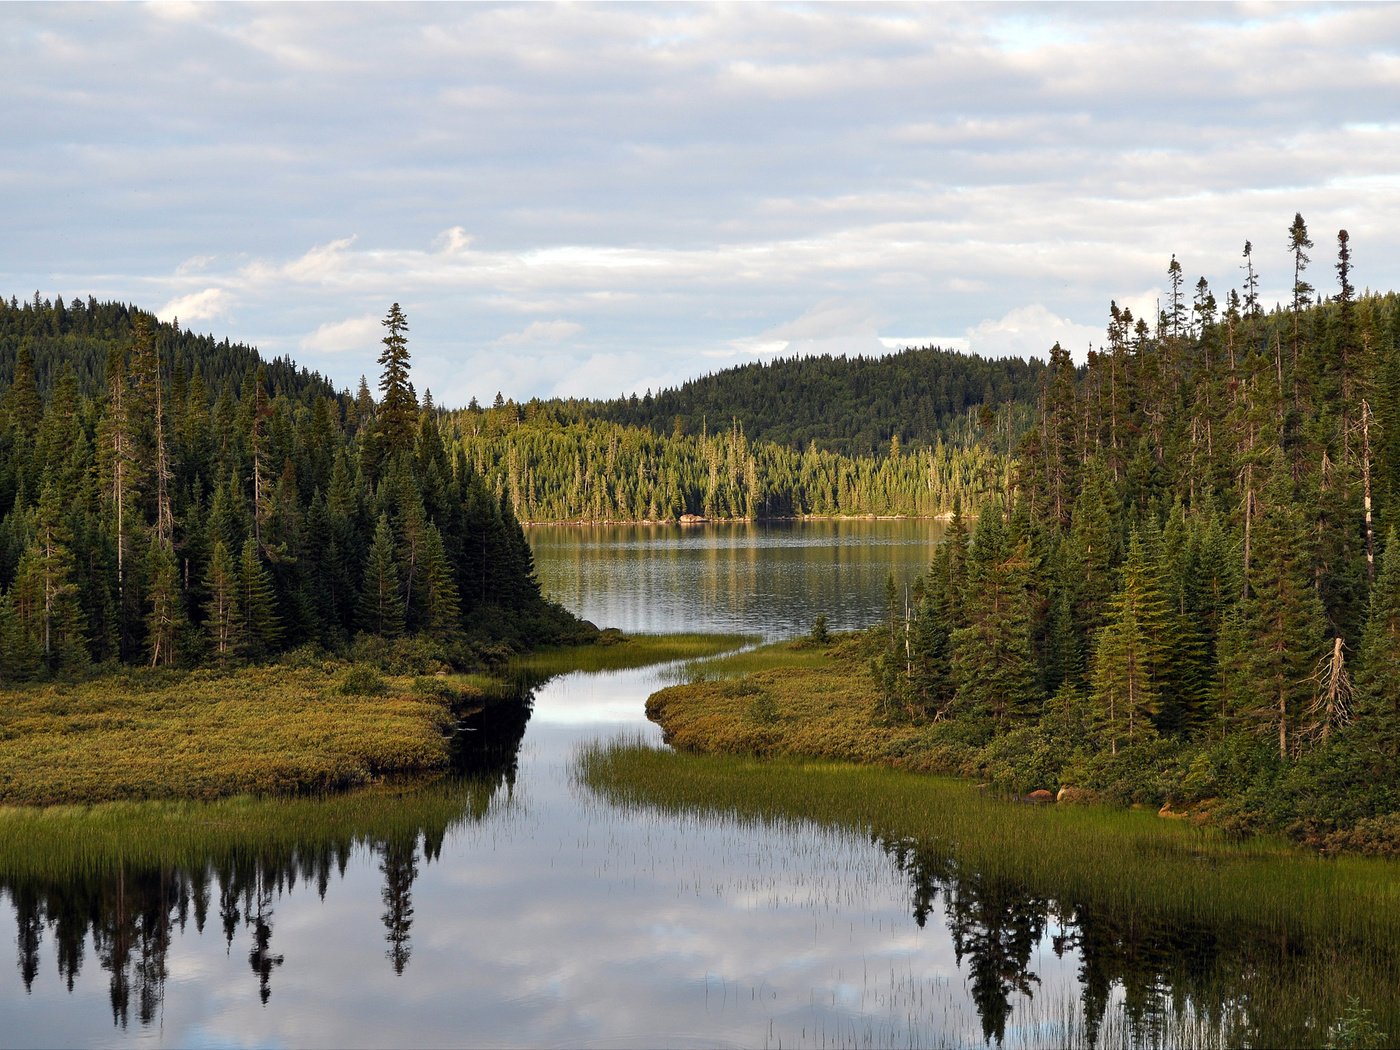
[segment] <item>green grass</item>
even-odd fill
[[[600,642],[591,645],[551,648],[519,656],[511,660],[509,667],[512,672],[549,677],[575,671],[606,671],[636,668],[654,664],[713,656],[755,641],[757,636],[738,634],[710,634],[694,633],[622,635],[618,632],[604,631]]]
[[[804,756],[858,761],[899,763],[918,753],[926,741],[927,727],[876,724],[871,717],[874,703],[869,673],[860,655],[861,638],[848,634],[825,646],[802,641],[780,642],[716,658],[688,663],[675,676],[685,682],[652,694],[647,703],[647,715],[660,724],[668,742],[686,750],[739,754]]]
[[[79,874],[114,872],[117,868],[202,870],[205,865],[247,849],[261,855],[283,855],[411,834],[426,829],[441,831],[485,812],[495,787],[487,782],[440,777],[431,783],[380,785],[324,797],[231,797],[210,802],[186,801],[108,802],[89,805],[0,807],[0,870],[4,879],[35,878],[69,879]]]
[[[329,661],[314,665],[256,667],[221,673],[208,670],[164,673],[123,672],[73,685],[38,685],[0,692],[0,804],[46,805],[131,799],[212,798],[236,794],[320,791],[368,783],[385,774],[436,769],[447,765],[449,754],[445,734],[452,706],[482,698],[475,682],[467,679],[420,679],[366,674],[343,663]]]
[[[871,836],[893,854],[925,856],[927,867],[977,886],[1010,885],[1022,896],[1046,899],[1064,917],[1088,913],[1108,922],[1131,945],[1133,931],[1158,927],[1167,946],[1177,931],[1204,929],[1216,955],[1210,977],[1226,1000],[1243,1004],[1256,1034],[1223,1040],[1266,1045],[1322,1043],[1327,1022],[1340,1016],[1353,995],[1374,1012],[1382,1030],[1400,1032],[1400,870],[1391,862],[1361,858],[1323,859],[1273,839],[1230,840],[1218,833],[1159,819],[1150,813],[1100,807],[1041,807],[1009,804],[963,781],[924,776],[879,766],[668,752],[630,743],[584,748],[576,771],[581,781],[611,803],[639,810],[784,824],[807,821]]]

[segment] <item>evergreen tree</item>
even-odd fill
[[[376,525],[373,541],[369,547],[357,611],[357,621],[360,628],[370,633],[389,638],[398,637],[405,629],[405,610],[400,588],[400,571],[394,556],[395,547],[393,534],[387,514],[381,514]]]
[[[237,569],[225,543],[221,539],[215,541],[205,580],[205,588],[209,596],[204,607],[205,617],[204,626],[210,650],[220,667],[226,667],[229,660],[241,648],[242,618],[239,606],[240,590]]]
[[[442,632],[460,628],[460,603],[452,567],[447,557],[441,535],[436,526],[429,523],[426,527],[425,545],[419,569],[420,622],[427,629]]]
[[[378,414],[378,423],[388,454],[412,452],[414,448],[414,432],[417,426],[418,406],[409,381],[409,356],[406,333],[409,327],[398,303],[394,303],[382,324],[387,330],[378,362],[383,368],[380,383],[381,398]]]
[[[264,566],[256,539],[250,535],[243,543],[238,569],[238,591],[237,616],[242,624],[242,652],[255,659],[266,657],[276,651],[282,632],[281,618],[278,612],[275,592],[271,577]]]
[[[46,484],[34,514],[34,537],[26,557],[22,559],[15,583],[19,593],[31,592],[38,600],[29,619],[45,663],[52,670],[64,671],[85,664],[88,659],[85,634],[86,625],[74,580],[75,570],[71,547],[72,536],[63,519],[56,489],[50,484]]]
[[[1310,697],[1309,680],[1314,664],[1324,648],[1323,612],[1310,576],[1307,535],[1297,510],[1288,496],[1288,472],[1281,453],[1276,453],[1263,498],[1249,596],[1242,602],[1242,627],[1249,646],[1242,656],[1242,676],[1236,679],[1239,707],[1235,713],[1245,725],[1277,736],[1280,758],[1289,758],[1298,744],[1294,736]]]
[[[960,708],[1001,726],[1033,713],[1041,697],[1031,645],[1032,603],[1029,591],[1030,555],[1025,540],[1013,545],[997,505],[988,505],[980,515],[969,552],[967,589],[964,604],[966,624],[953,632],[951,669],[956,688],[956,702]]]
[[[167,666],[175,664],[179,656],[178,646],[187,624],[174,554],[158,535],[153,538],[147,558],[146,576],[148,581],[146,596],[149,610],[146,617],[147,644],[150,666]]]
[[[1169,610],[1163,597],[1148,554],[1135,532],[1130,538],[1127,557],[1122,570],[1122,584],[1112,602],[1105,626],[1099,631],[1093,662],[1091,702],[1094,719],[1115,755],[1121,741],[1133,742],[1153,732],[1151,717],[1159,712],[1162,699],[1161,683],[1167,651],[1163,644],[1168,634]]]
[[[1359,727],[1365,734],[1379,742],[1384,752],[1393,758],[1400,753],[1400,544],[1396,528],[1391,528],[1387,533],[1380,573],[1371,594],[1369,613],[1359,652],[1360,669],[1356,677],[1355,716]]]

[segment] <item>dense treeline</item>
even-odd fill
[[[356,638],[418,637],[449,661],[470,662],[485,644],[523,641],[571,629],[569,615],[540,599],[529,549],[509,501],[498,498],[458,451],[443,445],[430,399],[421,409],[408,378],[407,324],[396,303],[387,320],[379,403],[363,382],[356,398],[337,397],[318,376],[259,363],[251,351],[198,339],[126,307],[36,303],[4,312],[7,337],[20,339],[7,363],[11,379],[0,398],[0,678],[13,681],[114,661],[163,665],[260,659],[312,641],[340,651]],[[44,347],[54,374],[41,386],[33,347]]]
[[[1166,797],[1187,803],[1229,797],[1243,819],[1312,835],[1369,834],[1400,846],[1400,512],[1400,296],[1354,294],[1346,231],[1338,234],[1338,293],[1322,303],[1304,277],[1311,242],[1300,216],[1289,230],[1296,261],[1293,302],[1266,315],[1259,307],[1248,244],[1245,294],[1230,292],[1222,310],[1202,278],[1187,303],[1176,259],[1170,269],[1172,300],[1153,326],[1113,305],[1106,345],[1079,375],[1056,345],[1039,401],[1039,423],[1020,445],[1016,483],[983,509],[970,536],[960,517],[907,606],[892,586],[886,652],[876,665],[887,711],[949,722],[949,739],[985,748],[986,762],[1007,764],[1024,784],[1111,787],[1125,797]]]
[[[0,299],[0,392],[12,385],[20,345],[27,345],[34,383],[41,398],[48,399],[64,369],[71,370],[79,394],[94,398],[106,392],[106,369],[113,347],[130,347],[139,310],[126,304],[77,298],[66,304],[61,296],[50,302],[36,294],[30,302]],[[210,397],[216,400],[226,392],[238,397],[248,370],[263,366],[269,387],[294,398],[334,396],[331,383],[317,373],[298,368],[287,357],[263,361],[253,347],[182,330],[178,320],[158,327],[158,351],[162,376],[192,376],[197,369]]]
[[[809,445],[804,452],[771,442],[751,442],[737,423],[713,433],[659,435],[647,429],[599,421],[559,424],[550,413],[508,404],[497,410],[467,410],[449,415],[450,435],[477,474],[489,478],[520,519],[535,521],[675,520],[686,513],[708,518],[757,519],[811,515],[936,515],[950,510],[957,499],[979,500],[995,487],[1007,461],[979,447],[959,448],[943,444],[880,457],[847,457]]]
[[[925,346],[885,356],[783,358],[726,369],[659,392],[604,401],[565,400],[544,403],[564,421],[598,419],[647,428],[658,434],[699,434],[737,422],[750,440],[804,448],[811,444],[852,457],[877,455],[893,447],[944,443],[966,446],[976,443],[1007,451],[1009,439],[1024,431],[1045,365],[1040,360],[1009,359],[989,360],[954,351]]]

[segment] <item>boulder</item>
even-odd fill
[[[1060,804],[1072,805],[1079,804],[1089,804],[1097,801],[1097,793],[1089,789],[1067,785],[1061,787],[1057,793],[1055,801]]]
[[[1038,789],[1025,796],[1025,801],[1037,804],[1045,804],[1055,801],[1056,797],[1055,794],[1045,789]]]

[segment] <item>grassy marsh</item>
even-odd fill
[[[0,803],[45,805],[129,799],[212,798],[236,794],[320,791],[366,783],[383,774],[445,767],[450,754],[445,736],[452,706],[481,699],[482,693],[471,681],[367,675],[338,662],[313,666],[278,665],[219,672],[127,673],[97,678],[75,685],[46,684],[6,690],[0,698]]]
[[[900,764],[918,753],[927,740],[927,727],[908,725],[878,725],[870,718],[874,702],[869,673],[860,654],[861,638],[847,635],[826,646],[803,641],[781,642],[718,657],[690,662],[675,673],[681,683],[656,692],[647,702],[647,716],[660,724],[668,742],[682,749],[734,754],[785,755]]]
[[[495,790],[494,782],[440,778],[429,784],[379,785],[331,796],[264,798],[239,796],[209,801],[176,800],[39,807],[9,806],[0,808],[0,871],[5,879],[34,878],[69,879],[79,874],[112,872],[118,868],[198,870],[225,857],[248,851],[258,855],[282,855],[416,834],[425,829],[442,830],[485,811]]]
[[[1091,942],[1117,966],[1113,979],[1132,990],[1134,978],[1158,996],[1183,993],[1191,981],[1201,997],[1190,1009],[1224,1011],[1216,1037],[1193,1041],[1247,1045],[1319,1045],[1353,995],[1371,1011],[1382,1031],[1400,1032],[1400,879],[1392,863],[1364,858],[1323,859],[1266,837],[1240,841],[1141,812],[1097,807],[1040,807],[1008,804],[965,782],[845,763],[686,755],[630,743],[584,748],[576,770],[580,780],[612,804],[674,815],[723,816],[782,825],[801,821],[857,830],[879,842],[910,874],[916,900],[941,892],[949,910],[979,895],[986,901],[1040,901],[1086,953]],[[1000,909],[982,906],[978,915],[1001,914]]]
[[[575,671],[612,671],[683,660],[692,661],[713,657],[757,640],[757,636],[741,634],[715,634],[693,633],[623,635],[619,632],[604,631],[599,642],[589,645],[550,648],[518,656],[511,661],[509,667],[512,672],[549,677]]]

